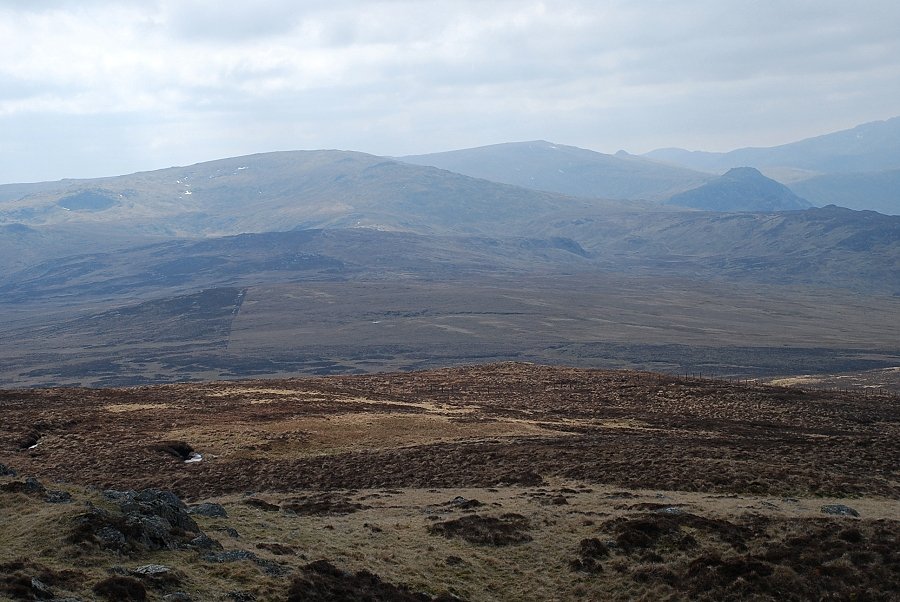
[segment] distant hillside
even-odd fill
[[[670,213],[646,213],[615,216],[562,216],[545,224],[541,236],[564,235],[575,240],[594,256],[598,266],[627,273],[727,279],[774,284],[809,284],[867,292],[900,294],[900,217],[828,206],[823,208],[772,213],[714,213],[698,211]]]
[[[679,167],[664,165],[625,153],[609,155],[570,146],[559,145],[544,141],[510,143],[432,154],[402,157],[401,161],[421,165],[427,165],[470,176],[532,189],[590,198],[659,200],[681,191],[696,187],[709,179],[707,175]]]
[[[61,181],[30,183],[0,184],[0,203],[16,200],[25,196],[42,192],[49,192],[59,190],[64,190],[74,184],[78,180],[59,180]]]
[[[853,209],[867,209],[890,215],[900,215],[900,169],[850,174],[830,174],[819,176],[790,184],[790,188],[799,195],[818,205],[836,204]]]
[[[118,248],[160,241],[159,237],[134,235],[111,228],[98,229],[82,224],[61,227],[51,226],[30,227],[19,223],[0,224],[0,273],[7,275],[31,265],[53,258],[63,257],[77,253],[86,253],[108,251]]]
[[[674,195],[668,199],[667,203],[685,207],[722,212],[762,211],[779,211],[807,209],[812,205],[783,185],[762,175],[758,170],[750,167],[731,168],[726,174],[697,188]]]
[[[721,173],[731,168],[742,166],[791,168],[823,173],[844,173],[887,170],[900,168],[900,116],[888,120],[868,123],[849,129],[778,146],[765,148],[743,148],[724,153],[693,151],[676,148],[660,149],[646,153],[645,157],[703,171]]]
[[[669,277],[715,279],[774,284],[803,284],[893,294],[900,291],[900,217],[830,207],[805,211],[770,213],[725,213],[670,211],[619,213],[604,212],[563,214],[531,224],[531,237],[437,236],[359,228],[264,233],[197,240],[173,241],[49,260],[0,278],[0,306],[49,300],[57,304],[98,304],[108,299],[182,293],[218,286],[243,286],[296,281],[348,281],[360,279],[443,280],[507,274],[550,273],[600,274],[608,271]]]
[[[29,226],[88,224],[101,232],[105,229],[142,235],[204,236],[291,229],[297,227],[361,227],[434,233],[478,234],[502,232],[515,235],[520,222],[587,203],[553,194],[523,189],[356,152],[334,151],[296,151],[253,155],[110,178],[69,181],[65,187],[36,185],[7,189],[22,192],[33,186],[35,191],[13,200],[0,201],[0,224],[19,223]]]

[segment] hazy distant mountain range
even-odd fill
[[[532,189],[590,198],[664,200],[676,193],[697,187],[712,179],[709,175],[685,168],[664,164],[624,153],[610,155],[570,146],[559,145],[544,141],[512,143],[424,155],[401,157],[404,162],[435,167],[484,179]]]
[[[730,168],[751,166],[788,185],[795,193],[816,205],[835,204],[854,209],[867,209],[895,215],[900,213],[900,116],[888,120],[869,123],[850,129],[770,148],[744,148],[725,153],[711,153],[673,148],[656,150],[644,156],[670,164],[713,173],[722,173]]]
[[[832,204],[897,203],[891,192],[900,168],[866,173],[830,173],[791,183],[792,191],[747,165],[718,175],[621,153],[610,155],[543,142],[509,144],[398,159],[334,150],[267,153],[107,178],[0,186],[0,341],[0,378],[9,383],[135,383],[314,370],[356,371],[523,357],[538,361],[619,362],[645,367],[644,355],[666,349],[666,357],[696,357],[683,349],[673,356],[670,345],[739,345],[726,356],[706,349],[695,353],[727,373],[746,374],[763,370],[757,346],[802,346],[809,362],[892,362],[900,335],[892,325],[869,332],[867,322],[847,321],[864,298],[866,319],[893,325],[900,310],[900,217],[837,207],[809,208],[825,195]],[[856,157],[856,165],[875,165],[873,152],[859,139],[838,134],[798,145],[788,157],[807,149],[816,160],[776,165],[787,174],[829,164],[826,155]],[[894,120],[864,128],[865,139],[889,149],[880,128],[896,127]],[[769,373],[797,362],[796,356],[767,352]],[[871,360],[873,344],[888,358]]]
[[[833,204],[855,209],[867,209],[895,215],[900,213],[900,117],[776,147],[740,149],[726,153],[711,153],[673,148],[656,150],[639,157],[621,151],[614,156],[543,141],[512,143],[402,158],[406,162],[437,167],[471,176],[533,189],[582,197],[648,200],[721,211],[791,210],[811,205],[822,206]],[[783,205],[757,201],[753,184],[745,191],[732,184],[733,195],[722,199],[722,204],[696,204],[680,194],[711,182],[715,176],[739,167],[753,167],[769,177],[788,186],[797,197],[786,201]]]
[[[720,173],[733,167],[750,166],[761,168],[790,168],[818,173],[843,173],[883,171],[900,167],[900,116],[888,120],[868,123],[849,129],[778,146],[765,148],[743,148],[724,153],[714,153],[673,148],[654,150],[644,156],[649,158],[668,162],[707,172]]]

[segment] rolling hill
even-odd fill
[[[758,170],[748,167],[731,169],[723,175],[697,188],[676,194],[667,200],[668,204],[710,211],[731,212],[762,211],[787,211],[807,209],[811,206],[809,202],[793,193],[789,188],[762,175]]]
[[[387,230],[467,234],[502,232],[516,233],[519,222],[586,202],[471,178],[462,175],[360,153],[341,151],[293,151],[239,157],[118,177],[73,181],[63,189],[38,187],[36,192],[0,203],[0,223],[19,223],[27,226],[89,224],[99,229],[110,228],[139,235],[203,236],[286,230],[298,227],[369,227]]]
[[[584,149],[541,141],[502,144],[424,155],[401,157],[404,162],[435,167],[470,176],[532,189],[588,198],[660,200],[678,192],[693,188],[709,180],[707,175],[679,167],[664,165],[622,152],[615,155],[604,154]]]

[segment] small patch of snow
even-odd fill
[[[192,452],[189,458],[185,460],[184,459],[184,463],[197,463],[201,461],[203,459],[201,454],[194,452]]]
[[[35,448],[38,447],[39,443],[40,442],[38,442],[27,448],[28,449],[30,450]]]

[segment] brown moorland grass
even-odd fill
[[[197,600],[239,599],[276,600],[323,591],[416,593],[473,600],[688,599],[816,599],[825,597],[887,600],[900,586],[900,504],[898,398],[889,395],[813,390],[669,377],[655,374],[502,364],[416,373],[110,389],[60,389],[0,391],[0,462],[19,472],[0,479],[0,599],[39,598],[33,578],[59,596],[101,600],[105,591],[140,583],[149,601],[183,590]],[[204,532],[223,546],[222,552],[172,548],[129,555],[70,539],[76,517],[92,506],[115,514],[117,507],[101,489],[172,489],[191,503],[217,502],[228,512],[226,517],[193,516]],[[70,503],[50,503],[51,495],[28,487],[24,477],[36,477],[48,489],[71,493]],[[147,563],[170,567],[169,580],[156,580],[133,572]],[[860,517],[829,515],[823,506],[851,506]],[[182,444],[204,456],[199,463],[183,463]]]

